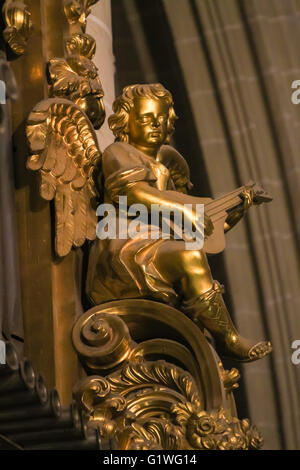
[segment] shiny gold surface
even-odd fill
[[[86,239],[95,239],[97,219],[94,208],[90,204],[95,195],[95,189],[92,179],[94,169],[101,155],[92,125],[80,108],[67,100],[56,98],[42,101],[33,110],[29,116],[27,126],[27,136],[30,148],[33,153],[29,159],[27,165],[29,169],[39,171],[40,177],[40,193],[43,199],[50,200],[55,199],[56,221],[56,251],[59,256],[64,256],[68,254],[73,246],[81,246]]]
[[[71,55],[64,59],[50,59],[48,67],[50,90],[50,96],[55,97],[63,97],[70,100],[79,106],[85,112],[92,123],[95,129],[99,129],[103,123],[105,116],[104,106],[102,99],[104,94],[100,80],[97,73],[97,69],[93,62],[84,56]]]
[[[115,299],[135,297],[148,297],[178,306],[202,328],[206,328],[213,336],[221,353],[239,361],[248,362],[261,359],[272,351],[270,342],[248,340],[240,335],[233,324],[222,297],[222,287],[212,278],[206,254],[222,251],[225,245],[224,232],[228,231],[238,222],[254,203],[268,202],[271,198],[253,183],[242,187],[216,200],[188,196],[187,192],[191,185],[188,167],[183,157],[168,144],[173,131],[176,118],[172,95],[160,84],[134,85],[125,87],[121,96],[116,99],[113,106],[114,113],[109,119],[109,125],[117,140],[104,151],[102,167],[105,184],[105,200],[118,207],[118,196],[127,195],[128,204],[143,204],[150,212],[152,204],[159,204],[165,208],[182,214],[182,220],[189,219],[193,227],[197,227],[196,204],[205,204],[204,232],[205,242],[202,250],[187,250],[183,237],[180,241],[173,236],[169,239],[163,236],[162,229],[157,240],[145,239],[144,234],[136,235],[133,239],[97,240],[91,253],[87,289],[89,296],[96,304]],[[149,222],[148,231],[152,230]]]
[[[3,6],[2,11],[3,17],[6,24],[6,27],[3,32],[4,38],[13,52],[18,55],[22,55],[25,52],[29,38],[32,32],[32,24],[30,11],[26,5],[20,0],[6,0]]]
[[[26,59],[26,66],[20,69],[19,79],[26,92],[23,96],[27,106],[21,108],[23,115],[20,122],[24,122],[30,114],[29,125],[26,132],[31,148],[32,157],[29,157],[28,166],[38,171],[41,185],[37,185],[30,173],[26,171],[26,180],[30,179],[30,184],[21,190],[39,191],[46,200],[51,199],[51,193],[57,188],[54,198],[57,211],[55,225],[51,221],[49,204],[43,204],[37,192],[33,198],[43,209],[32,212],[30,207],[20,214],[21,223],[21,265],[25,275],[22,282],[26,300],[24,306],[25,340],[26,353],[45,377],[48,385],[58,388],[63,405],[70,403],[73,386],[78,377],[78,360],[72,345],[70,333],[76,317],[81,310],[78,297],[78,287],[75,279],[81,262],[79,253],[70,252],[72,245],[79,246],[83,237],[95,237],[96,212],[91,210],[91,203],[96,191],[90,185],[94,163],[100,155],[93,127],[87,116],[86,111],[96,127],[100,126],[103,119],[102,89],[95,66],[90,60],[95,52],[95,40],[89,36],[78,32],[72,37],[61,0],[44,0],[32,7],[33,19],[37,27],[34,31],[34,43],[30,41],[30,53]],[[52,224],[57,232],[56,249],[64,257],[60,259],[53,255],[51,240]],[[28,273],[27,262],[31,255],[34,261],[35,282]],[[26,238],[23,232],[28,233],[28,228],[38,236]],[[42,218],[42,223],[26,223],[30,219]],[[27,63],[30,71],[27,75],[31,80],[23,79]],[[76,162],[78,157],[85,170],[81,166],[76,171]],[[40,94],[35,93],[37,83],[41,84]],[[45,137],[52,142],[50,148],[45,143]],[[33,49],[39,49],[38,59],[33,53]],[[66,58],[54,59],[63,56],[65,46],[67,54]],[[41,101],[49,92],[52,98]],[[55,168],[50,164],[54,156],[56,161]],[[23,154],[28,148],[25,143],[22,147]],[[22,163],[26,158],[28,154],[22,156]],[[19,203],[25,205],[22,197]],[[38,324],[40,335],[36,334]],[[24,242],[34,247],[30,249]],[[45,71],[43,63],[48,64]],[[64,200],[69,202],[64,207]],[[39,253],[36,261],[35,252]],[[38,31],[42,37],[37,38]],[[24,127],[21,131],[24,138]],[[61,145],[61,150],[55,154]]]
[[[13,107],[13,124],[15,151],[16,183],[17,187],[16,194],[18,217],[18,228],[22,293],[22,305],[24,316],[25,344],[25,353],[32,361],[35,367],[43,373],[48,386],[58,388],[63,404],[70,404],[72,388],[78,377],[78,361],[71,342],[70,332],[80,308],[79,304],[77,286],[74,279],[80,260],[75,252],[60,260],[54,259],[51,235],[52,227],[50,206],[42,201],[39,195],[39,188],[33,175],[26,170],[24,162],[28,156],[28,147],[25,140],[24,124],[33,107],[48,95],[48,87],[44,65],[50,58],[63,56],[64,50],[63,34],[67,35],[68,23],[65,17],[61,0],[44,0],[30,3],[30,10],[35,27],[28,42],[28,52],[12,63],[20,89],[20,99]]]
[[[163,359],[178,365],[192,375],[198,390],[199,395],[205,409],[217,408],[221,407],[230,408],[233,415],[235,414],[235,407],[231,407],[231,392],[224,386],[223,373],[219,364],[220,360],[198,327],[181,312],[168,305],[149,300],[135,299],[128,299],[111,302],[100,305],[89,310],[78,318],[74,326],[72,337],[74,346],[82,362],[87,368],[90,373],[106,374],[117,365],[121,366],[125,360],[134,363],[157,359]],[[99,321],[104,321],[109,334],[102,336],[101,344],[97,344],[98,334],[90,332],[88,341],[86,331]]]
[[[80,34],[75,34],[69,38],[66,42],[66,50],[69,55],[81,55],[86,57],[91,60],[95,54],[96,47],[96,43],[93,37],[87,34],[83,34],[79,33]]]
[[[91,11],[91,7],[99,0],[63,0],[65,13],[68,20],[71,25],[79,25],[82,30],[85,31],[87,18]]]
[[[239,371],[235,368],[230,369],[232,370],[226,370],[223,368],[222,361],[221,363],[220,361],[219,366],[221,370],[221,374],[223,382],[224,387],[227,393],[231,392],[239,387],[238,381],[239,381],[241,377]]]
[[[191,197],[186,194],[191,186],[189,169],[184,159],[169,143],[176,119],[172,95],[161,84],[128,86],[115,102],[109,123],[117,141],[106,149],[102,158],[94,130],[101,127],[105,117],[102,88],[97,69],[91,60],[95,52],[95,40],[85,33],[86,19],[95,1],[70,0],[63,3],[64,11],[69,24],[69,35],[65,42],[66,57],[62,58],[49,57],[47,72],[50,98],[40,101],[29,115],[26,131],[31,153],[26,166],[39,174],[39,189],[42,199],[55,202],[55,252],[62,258],[52,269],[53,297],[53,325],[55,352],[54,379],[64,391],[66,399],[74,381],[76,364],[70,352],[70,326],[74,319],[73,305],[64,315],[67,282],[63,275],[69,275],[75,253],[71,249],[95,238],[97,221],[94,203],[102,197],[117,207],[118,195],[127,195],[128,204],[142,203],[149,209],[153,203],[178,210],[197,227],[195,204],[205,204],[204,232],[206,237],[206,250],[185,250],[185,240],[159,238],[155,242],[138,238],[131,240],[97,240],[91,250],[87,286],[88,295],[96,303],[101,304],[82,315],[74,325],[72,338],[74,347],[88,374],[99,373],[81,380],[74,389],[75,397],[87,416],[90,425],[98,428],[102,439],[114,443],[114,447],[121,449],[244,449],[259,448],[262,442],[260,434],[247,420],[238,421],[232,392],[238,385],[239,373],[235,368],[227,372],[203,333],[208,330],[215,340],[218,351],[239,361],[252,361],[262,358],[271,351],[270,343],[247,340],[240,335],[233,324],[222,297],[222,286],[212,279],[206,254],[221,251],[219,239],[238,222],[253,204],[263,202],[253,185],[246,185],[218,200]],[[59,362],[64,356],[61,373],[57,374]],[[207,248],[209,240],[214,248]],[[214,231],[217,241],[212,242]],[[104,188],[99,189],[103,178]]]
[[[112,369],[126,360],[131,352],[131,340],[127,326],[119,317],[104,313],[100,315],[96,314],[91,316],[86,316],[82,317],[77,321],[73,331],[72,337],[74,346],[79,356],[87,368],[91,371],[104,371]]]
[[[54,57],[62,57],[64,52],[64,38],[70,39],[69,25],[65,17],[61,0],[44,0],[31,3],[30,9],[35,27],[28,43],[29,52],[13,63],[20,89],[21,100],[13,108],[13,122],[16,152],[17,194],[18,222],[22,292],[22,306],[24,314],[25,346],[26,354],[43,374],[49,387],[56,387],[59,391],[63,405],[70,403],[73,386],[78,376],[78,361],[71,342],[70,332],[80,308],[75,277],[80,261],[78,254],[72,253],[60,260],[54,259],[51,236],[52,226],[50,208],[48,204],[43,203],[38,194],[39,188],[34,178],[25,168],[24,162],[28,156],[28,148],[25,141],[24,123],[33,107],[37,110],[36,103],[41,102],[49,92],[44,64]],[[74,91],[70,99],[78,100],[79,107],[69,100],[69,110],[74,118],[77,109],[80,115],[84,114],[83,110],[91,110],[91,117],[95,116],[95,124],[102,96],[102,88],[94,73],[95,67],[84,55],[91,57],[95,50],[95,42],[92,38],[83,40],[77,46],[75,38],[68,54],[68,60],[62,59],[62,70],[69,72],[68,83]],[[87,214],[86,223],[77,223],[77,228],[72,235],[63,232],[64,224],[63,211],[56,227],[61,236],[58,246],[63,247],[66,240],[74,235],[74,243],[80,243],[80,232],[91,233],[87,227],[95,221],[95,212],[91,217]],[[79,205],[80,195],[74,188],[79,186],[84,178],[88,181],[91,177],[87,167],[85,172],[77,173],[75,180],[69,181],[73,189],[68,192],[69,202]],[[61,102],[61,80],[58,84],[57,65],[52,63],[51,89],[53,98]],[[29,132],[36,159],[47,157],[39,145],[43,145],[42,135],[34,136]],[[41,108],[40,121],[36,113],[31,113],[35,125],[42,133],[45,129],[41,121],[50,105]],[[48,199],[51,185],[46,186],[51,179],[49,168],[39,174],[44,181],[43,190]],[[70,161],[64,175],[67,178],[74,173],[74,164]],[[63,136],[56,129],[56,133],[51,142],[58,144]],[[92,125],[85,114],[86,126],[81,127],[82,131],[89,129],[94,132]],[[61,191],[57,198],[58,207],[62,207],[64,191],[60,186]],[[81,154],[93,160],[94,150],[90,148]],[[63,128],[72,133],[72,124],[69,117],[68,125]],[[80,210],[82,214],[90,209],[83,204]],[[66,139],[63,148],[70,148],[70,140]],[[84,91],[84,80],[82,74],[86,74],[87,86]],[[89,191],[87,182],[84,191]],[[54,126],[54,112],[51,122]],[[93,196],[90,192],[88,200]],[[78,221],[78,213],[74,218]]]
[[[79,406],[84,411],[90,427],[98,428],[102,440],[113,442],[113,448],[123,450],[133,449],[137,450],[154,449],[174,450],[183,449],[254,449],[262,446],[262,439],[256,428],[250,425],[248,420],[239,421],[229,409],[220,408],[210,411],[205,410],[205,397],[208,383],[203,380],[199,382],[186,370],[162,360],[151,361],[146,359],[147,354],[160,353],[162,357],[167,354],[170,359],[178,354],[175,341],[167,341],[167,351],[157,346],[156,340],[148,340],[146,348],[143,342],[137,346],[132,343],[132,353],[119,362],[118,370],[103,377],[93,375],[81,380],[74,389],[74,396]],[[86,314],[84,320],[79,319],[73,331],[73,341],[76,348],[81,347],[79,342],[80,332],[85,330],[88,325],[101,327],[101,342],[109,333],[111,337],[118,336],[120,329],[127,330],[125,323],[121,328],[122,319],[108,311],[113,306],[98,307],[98,314],[94,309]],[[115,312],[120,314],[123,305],[129,314],[121,316],[130,323],[139,321],[143,325],[145,319],[136,317],[134,313],[134,303],[138,305],[141,301],[137,301],[130,304],[115,302]],[[220,365],[211,358],[200,339],[198,345],[206,357],[201,359],[214,370]],[[102,351],[109,342],[106,338],[106,343],[102,343],[102,350],[95,347],[94,352],[101,359],[106,356]],[[178,311],[175,316],[182,327],[188,320]],[[118,323],[109,323],[118,317]],[[113,368],[115,364],[111,362],[109,367]],[[227,393],[231,392],[227,386]]]
[[[33,106],[44,97],[44,80],[43,59],[44,47],[42,31],[41,5],[39,1],[31,3],[30,9],[32,20],[35,26],[27,46],[28,53],[21,55],[18,59],[11,62],[16,78],[19,90],[19,99],[12,107],[12,128],[13,136],[16,197],[17,227],[22,305],[25,342],[24,346],[25,354],[33,363],[35,368],[41,372],[45,379],[48,387],[55,387],[55,371],[53,360],[55,347],[54,342],[52,290],[51,229],[50,206],[41,201],[35,179],[26,169],[25,164],[28,150],[24,124]]]
[[[101,155],[94,129],[100,128],[105,118],[105,112],[103,102],[103,91],[96,67],[88,57],[92,57],[95,50],[95,42],[90,36],[82,34],[75,34],[66,41],[68,54],[67,58],[51,58],[48,64],[48,73],[51,99],[43,101],[35,106],[28,119],[27,130],[27,137],[32,154],[27,163],[28,168],[35,171],[39,171],[40,181],[40,193],[43,199],[55,201],[56,223],[56,253],[60,256],[66,256],[73,246],[77,247],[82,245],[86,239],[93,240],[96,235],[97,218],[92,203],[97,193],[93,180],[94,173],[100,160]],[[68,6],[73,12],[74,2],[68,2]],[[72,24],[80,19],[72,15]],[[85,1],[83,7],[89,8]]]

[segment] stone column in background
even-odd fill
[[[114,137],[108,126],[107,118],[112,114],[112,106],[115,96],[114,76],[115,72],[114,59],[112,45],[111,9],[111,0],[100,0],[92,9],[92,13],[89,15],[87,23],[87,33],[96,39],[96,53],[93,61],[98,68],[100,77],[104,91],[104,102],[106,113],[106,120],[102,127],[97,133],[99,144],[102,151],[114,141]]]

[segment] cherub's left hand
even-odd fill
[[[240,195],[240,196],[243,200],[243,213],[245,214],[253,204],[253,202],[254,194],[253,189],[249,188],[247,189],[245,189]]]

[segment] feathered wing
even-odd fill
[[[96,238],[96,230],[97,220],[95,208],[95,202],[99,196],[94,180],[94,173],[99,171],[101,156],[93,126],[83,111],[76,105],[70,101],[63,99],[55,98],[40,102],[29,115],[26,131],[31,153],[27,163],[28,168],[39,172],[40,182],[40,193],[42,198],[49,201],[54,199],[56,220],[55,227],[55,245],[57,254],[62,257],[67,255],[73,247],[80,247],[87,240],[92,240]]]

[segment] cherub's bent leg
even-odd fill
[[[184,241],[167,241],[160,246],[156,254],[154,263],[156,268],[167,281],[171,283],[175,288],[180,289],[184,299],[182,306],[183,311],[201,327],[204,327],[209,330],[217,342],[219,347],[224,354],[229,355],[240,361],[253,361],[261,358],[271,352],[271,344],[268,342],[260,342],[248,340],[240,335],[237,331],[231,319],[228,311],[222,297],[223,288],[218,282],[213,280],[205,253],[200,250],[198,251],[186,250]]]

